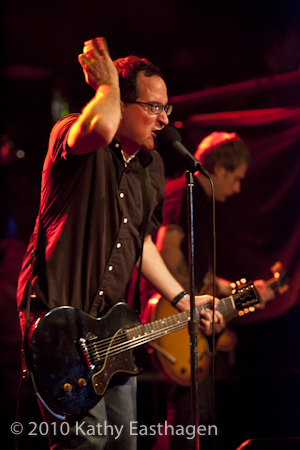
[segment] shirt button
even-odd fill
[[[103,291],[102,289],[100,292],[99,290],[99,296],[102,296],[104,292]]]
[[[115,144],[115,148],[119,148],[119,143],[117,141]]]
[[[125,223],[129,222],[127,221],[129,220],[125,217],[123,221]]]
[[[125,195],[122,191],[120,194],[120,198],[124,198]]]
[[[113,266],[109,266],[108,269],[110,271],[112,271],[113,270]]]
[[[121,243],[117,243],[116,247],[119,248],[120,248],[122,244]]]

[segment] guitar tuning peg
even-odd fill
[[[289,285],[285,285],[281,287],[278,289],[278,291],[281,295],[282,294],[286,292],[289,288]]]
[[[237,287],[235,282],[230,283],[230,286],[232,290],[231,293],[233,296],[236,292],[236,287]]]
[[[282,270],[282,263],[279,261],[277,261],[270,269],[272,273],[279,272]]]

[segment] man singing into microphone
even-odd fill
[[[26,303],[31,273],[33,277],[33,295],[30,311],[30,321],[41,313],[63,305],[71,306],[84,311],[94,317],[101,317],[115,304],[126,300],[127,287],[134,267],[140,264],[141,247],[144,243],[141,271],[145,278],[180,311],[189,309],[189,295],[184,294],[184,287],[169,273],[150,235],[161,226],[164,197],[164,170],[161,156],[153,151],[156,147],[156,132],[167,126],[172,108],[168,103],[167,88],[159,70],[147,60],[132,56],[112,61],[105,40],[100,37],[88,45],[89,50],[78,56],[86,81],[96,92],[80,114],[71,114],[58,122],[52,130],[43,169],[40,209],[34,232],[31,238],[19,278],[17,297],[22,329],[24,333]],[[130,423],[136,421],[135,395],[136,391],[136,378],[130,378],[125,384],[109,387],[100,401],[82,417],[68,417],[69,432],[53,445],[52,449],[71,449],[92,450],[113,449],[136,450],[136,436],[130,432]],[[141,185],[142,168],[147,168],[150,180],[150,206],[144,242],[141,237],[141,226],[143,222],[143,199]],[[212,313],[209,309],[201,314],[200,327],[205,334],[211,334]],[[122,431],[121,435],[115,436],[87,432],[91,429],[104,429],[107,423]],[[212,296],[196,297],[197,306],[212,301]],[[36,259],[33,272],[31,266],[31,252],[36,247]],[[216,312],[215,321],[222,323],[222,315]],[[31,442],[22,448],[35,448]],[[50,416],[50,424],[55,420]]]

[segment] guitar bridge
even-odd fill
[[[86,341],[87,343],[86,339],[82,338],[80,338],[79,341],[80,346],[86,363],[88,368],[91,370],[92,370],[96,367],[95,366],[91,361],[87,346]]]

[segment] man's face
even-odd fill
[[[215,194],[215,198],[217,201],[224,202],[226,199],[234,194],[239,193],[241,189],[241,180],[244,179],[248,168],[248,164],[243,164],[239,166],[233,171],[228,171],[222,166],[215,166],[214,171],[212,175],[212,179],[214,184]]]
[[[164,110],[159,114],[155,114],[151,112],[151,107],[147,105],[143,105],[135,103],[130,103],[126,104],[122,103],[122,118],[116,135],[120,141],[123,149],[129,155],[134,153],[140,149],[148,151],[156,149],[157,141],[155,132],[165,127],[169,122],[168,118]],[[138,97],[135,101],[148,103],[157,102],[166,105],[168,100],[166,84],[161,77],[157,76],[146,77],[143,72],[139,72],[137,79],[137,89]]]

